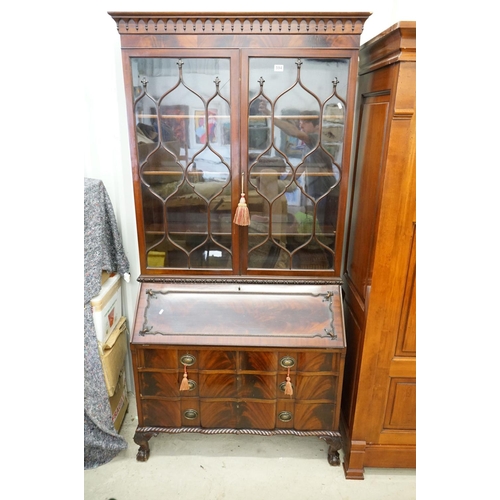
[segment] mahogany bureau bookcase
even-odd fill
[[[141,284],[131,340],[131,347],[139,423],[133,440],[139,445],[137,460],[146,461],[150,453],[150,439],[157,434],[181,432],[316,436],[329,443],[328,461],[338,466],[341,443],[339,424],[346,347],[341,291],[341,270],[360,35],[369,13],[146,13],[110,12],[120,34],[141,271],[138,279]]]

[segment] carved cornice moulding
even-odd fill
[[[343,284],[341,278],[324,279],[318,278],[283,278],[277,279],[262,277],[252,277],[246,276],[219,278],[213,277],[194,277],[152,276],[147,276],[141,275],[136,280],[141,283],[160,283],[205,284],[262,284],[285,285],[328,285],[332,284],[339,285]]]
[[[142,34],[146,33],[157,34],[247,34],[251,33],[274,34],[361,34],[366,20],[372,14],[368,12],[314,13],[165,13],[107,12],[115,20],[119,34]]]

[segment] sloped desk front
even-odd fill
[[[329,443],[328,460],[333,465],[338,465],[341,443],[339,430],[340,402],[346,348],[339,285],[335,284],[292,285],[233,283],[180,283],[142,283],[131,346],[137,397],[139,423],[134,439],[140,447],[136,458],[143,462],[149,458],[149,439],[160,432],[237,433],[266,435],[287,434],[322,438]]]

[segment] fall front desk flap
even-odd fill
[[[239,346],[275,346],[325,348],[345,348],[340,285],[334,284],[307,285],[225,284],[142,283],[138,304],[132,344],[185,344]]]

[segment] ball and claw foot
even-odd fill
[[[149,441],[152,437],[157,435],[159,433],[153,432],[136,432],[133,439],[136,444],[140,446],[136,457],[137,461],[146,462],[149,458],[150,454]]]
[[[320,436],[320,439],[323,439],[329,446],[327,457],[328,461],[331,466],[340,466],[340,457],[338,451],[342,448],[341,436]]]

